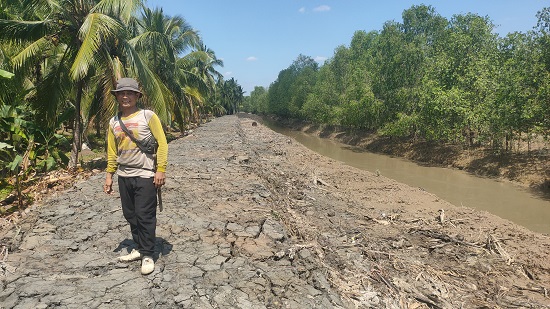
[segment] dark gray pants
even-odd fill
[[[156,227],[156,210],[157,202],[156,189],[153,183],[153,178],[129,177],[118,177],[119,188],[122,206],[123,214],[130,225],[131,233],[134,241],[137,245],[138,251],[143,255],[152,256],[154,251]]]

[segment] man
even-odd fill
[[[142,259],[141,274],[146,275],[154,271],[154,263],[153,256],[155,243],[156,221],[157,192],[165,183],[165,173],[167,162],[168,147],[165,135],[159,117],[152,111],[137,108],[137,101],[142,95],[137,81],[131,78],[122,78],[117,81],[116,89],[111,91],[115,96],[119,106],[119,114],[110,120],[107,135],[107,165],[104,192],[108,194],[112,193],[113,173],[117,173],[122,208],[124,217],[128,221],[133,239],[137,246],[137,250],[133,249],[130,254],[119,257],[119,261],[128,262]],[[152,134],[158,143],[158,149],[156,154],[145,153],[124,131],[120,126],[121,121],[138,142]]]

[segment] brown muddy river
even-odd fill
[[[486,211],[516,223],[536,232],[550,234],[550,201],[538,197],[521,187],[508,183],[473,176],[463,171],[444,168],[421,166],[409,161],[397,158],[365,152],[359,149],[330,140],[266,123],[272,130],[293,138],[311,150],[354,167],[373,172],[379,171],[381,175],[412,186],[422,188],[457,206],[463,206]]]

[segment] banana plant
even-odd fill
[[[4,105],[0,107],[0,127],[4,133],[8,135],[7,142],[0,142],[0,167],[4,175],[8,178],[14,177],[15,183],[15,187],[17,191],[18,206],[21,208],[23,204],[23,200],[21,182],[23,175],[21,172],[21,168],[24,163],[24,156],[19,154],[19,150],[29,147],[21,147],[30,145],[28,136],[26,132],[26,128],[27,122],[16,114],[15,110],[9,106]]]

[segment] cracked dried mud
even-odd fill
[[[3,226],[0,235],[2,246],[0,308],[375,308],[549,308],[550,270],[550,239],[488,213],[452,205],[430,193],[366,171],[356,169],[315,153],[283,135],[278,134],[251,119],[227,115],[203,124],[191,134],[170,143],[166,186],[163,190],[164,211],[159,213],[154,272],[146,276],[141,275],[139,262],[119,263],[116,258],[131,251],[133,244],[116,195],[102,193],[103,173],[78,182],[34,206],[24,217]],[[445,215],[441,221],[441,208]]]

